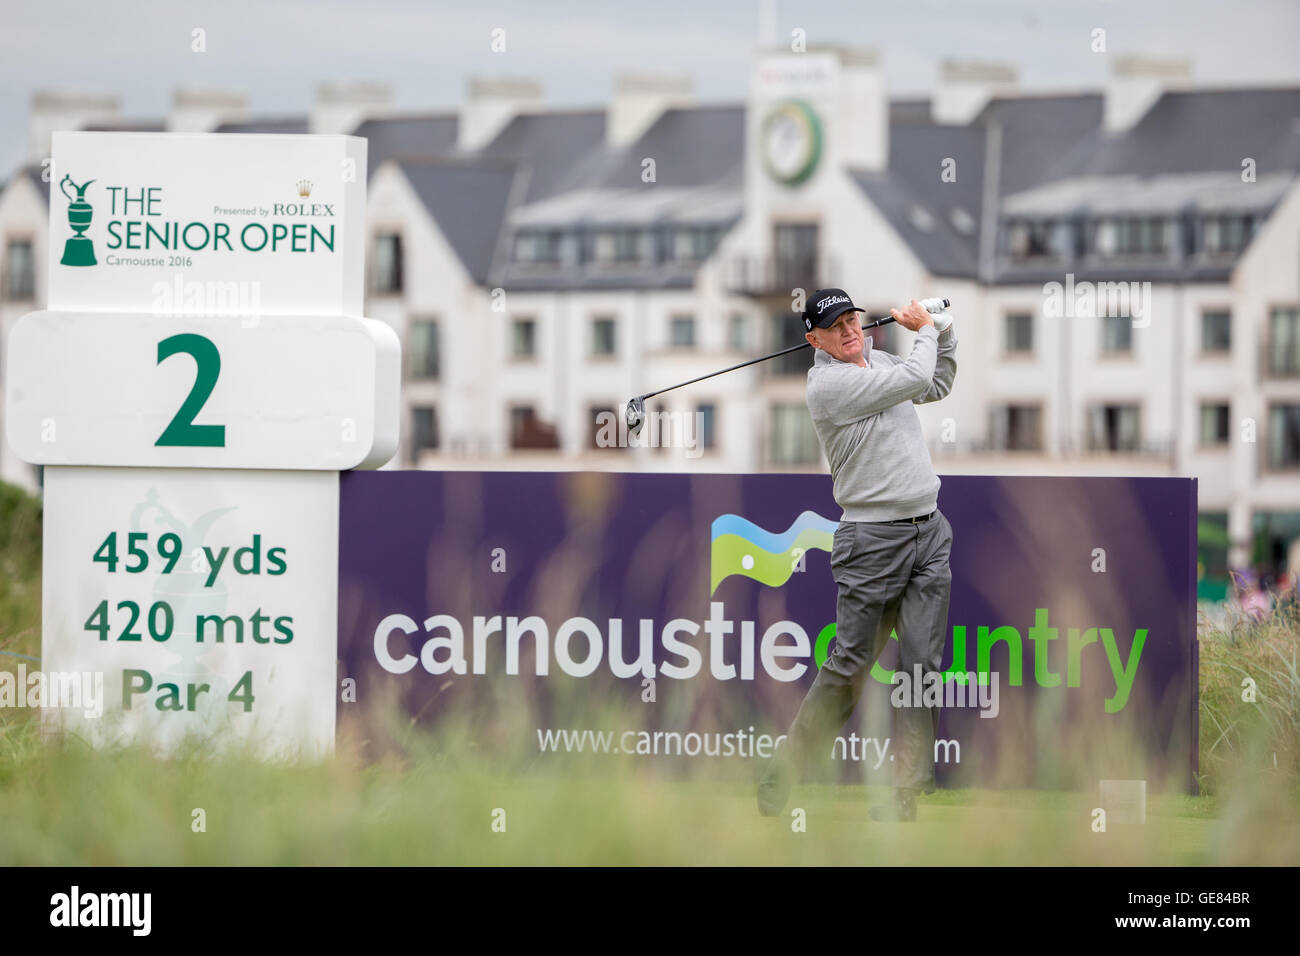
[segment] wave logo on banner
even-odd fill
[[[838,523],[808,510],[799,515],[786,531],[778,534],[765,530],[737,514],[723,514],[712,522],[711,565],[711,594],[729,575],[743,575],[771,587],[780,587],[789,579],[804,553],[815,548],[830,553]]]

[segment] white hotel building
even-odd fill
[[[878,59],[869,49],[828,48],[758,54],[744,103],[695,103],[689,79],[648,75],[619,77],[608,107],[548,110],[539,83],[523,79],[471,79],[461,108],[444,113],[399,114],[378,85],[322,86],[308,115],[251,119],[241,95],[178,90],[165,122],[124,122],[113,97],[38,92],[32,102],[29,160],[0,190],[0,321],[5,329],[44,301],[48,187],[39,173],[54,128],[352,133],[369,139],[369,316],[390,322],[404,341],[403,446],[391,467],[747,471],[826,470],[802,397],[808,350],[650,399],[646,407],[705,423],[697,448],[598,448],[595,417],[634,396],[802,341],[791,307],[793,290],[839,285],[874,316],[915,297],[949,296],[960,342],[957,383],[945,402],[918,407],[938,472],[1197,476],[1204,552],[1215,577],[1226,561],[1300,571],[1300,87],[1196,89],[1183,62],[1116,56],[1103,91],[1021,93],[1011,66],[949,61],[931,98],[889,99]],[[40,475],[3,446],[0,477],[35,490]],[[877,330],[876,347],[906,353],[911,334],[893,325]],[[1090,312],[1077,297],[1096,290],[1102,301]],[[1052,296],[1050,282],[1076,295]]]

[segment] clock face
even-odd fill
[[[764,119],[760,139],[764,165],[772,177],[782,183],[793,185],[806,180],[815,168],[821,150],[821,138],[819,122],[810,107],[800,102],[790,102],[777,107]]]

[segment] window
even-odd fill
[[[1014,258],[1020,259],[1042,257],[1065,258],[1070,252],[1072,235],[1069,223],[1054,221],[1014,221],[1008,225],[1008,237],[1009,251]]]
[[[1231,312],[1224,310],[1207,310],[1202,313],[1202,352],[1229,352],[1231,347]]]
[[[820,281],[817,275],[818,229],[817,225],[801,224],[777,224],[774,228],[775,280],[776,288],[787,289],[798,287],[812,289]]]
[[[1005,351],[1009,354],[1022,353],[1031,353],[1033,349],[1033,324],[1032,315],[1028,313],[1013,313],[1005,316]]]
[[[670,343],[673,348],[685,348],[689,349],[695,347],[695,319],[690,316],[674,316],[670,322]]]
[[[696,262],[704,260],[714,251],[721,237],[721,230],[716,227],[690,227],[676,230],[673,234],[672,256],[675,260],[685,262]]]
[[[522,359],[536,358],[536,320],[529,318],[513,319],[512,326],[511,349],[511,358]]]
[[[1109,404],[1096,406],[1089,410],[1089,449],[1095,451],[1126,452],[1138,451],[1140,447],[1140,410],[1136,404]]]
[[[616,351],[616,333],[615,322],[613,318],[602,317],[594,319],[592,323],[592,355],[597,356],[613,356]]]
[[[1130,353],[1133,347],[1132,320],[1130,316],[1102,316],[1102,352],[1108,354],[1117,354]]]
[[[1102,255],[1164,255],[1171,249],[1174,229],[1172,220],[1155,217],[1131,217],[1105,220],[1098,223],[1096,238],[1096,251]]]
[[[1293,469],[1300,468],[1300,405],[1287,404],[1270,406],[1268,424],[1268,464],[1271,469]]]
[[[530,405],[518,405],[510,407],[510,440],[512,449],[559,449],[559,441],[554,427],[541,421],[536,414],[535,408]]]
[[[642,258],[642,233],[633,229],[613,229],[597,232],[594,237],[593,250],[594,261],[605,263],[618,262],[626,263],[635,262]]]
[[[562,233],[558,230],[528,230],[519,232],[515,237],[514,252],[515,261],[522,263],[560,263],[562,256]]]
[[[1300,375],[1300,310],[1293,308],[1279,308],[1273,310],[1270,319],[1268,350],[1268,366],[1270,374],[1277,376],[1291,376]]]
[[[376,237],[374,259],[374,294],[379,295],[392,295],[401,293],[403,288],[403,278],[401,236],[397,234],[381,234]]]
[[[715,426],[716,412],[714,403],[698,403],[695,410],[696,418],[696,427],[695,438],[698,449],[711,450],[716,449],[716,433]]]
[[[439,446],[438,422],[435,408],[427,406],[411,408],[411,433],[410,456],[411,464],[418,465],[421,453],[425,450],[436,450]]]
[[[743,352],[750,350],[749,335],[749,323],[746,315],[734,314],[729,317],[728,330],[728,345],[730,349]]]
[[[1216,402],[1201,403],[1200,410],[1200,442],[1202,446],[1218,446],[1227,445],[1229,438],[1229,422],[1230,408],[1228,403]]]
[[[993,408],[990,414],[989,445],[995,451],[1042,451],[1041,408],[1037,405],[1006,405]]]
[[[811,465],[819,462],[819,447],[816,433],[806,408],[803,404],[779,403],[772,406],[770,420],[770,458],[773,465]]]
[[[1259,222],[1256,217],[1241,215],[1218,215],[1206,217],[1203,221],[1203,248],[1207,254],[1237,253],[1244,249],[1249,243],[1255,232]]]
[[[770,317],[770,338],[772,351],[778,351],[795,345],[806,344],[805,329],[799,317],[788,311],[779,311]],[[762,363],[767,375],[776,376],[806,376],[812,361],[812,348],[790,352],[777,358]]]
[[[409,372],[411,379],[437,379],[439,375],[439,344],[438,323],[433,320],[414,320],[410,327],[408,352]]]
[[[4,298],[9,301],[23,301],[33,299],[35,294],[34,278],[35,274],[32,242],[27,239],[9,241],[7,245],[4,272],[5,279]]]

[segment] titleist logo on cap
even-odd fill
[[[851,300],[846,296],[828,296],[818,302],[818,314],[822,313],[828,308],[833,305],[841,303],[849,303]]]

